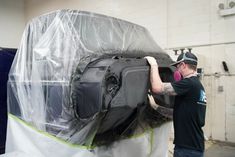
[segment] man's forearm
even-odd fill
[[[150,79],[152,90],[154,93],[160,93],[162,92],[163,84],[159,74],[158,67],[158,65],[151,65],[150,68]]]
[[[161,79],[159,74],[158,67],[157,65],[152,65],[151,68],[150,75],[150,79],[152,90],[155,93],[159,94],[176,95],[175,91],[172,86],[171,83],[167,82],[163,83]]]
[[[173,109],[172,108],[168,108],[161,106],[157,106],[159,107],[155,110],[158,112],[162,115],[168,118],[173,119]]]

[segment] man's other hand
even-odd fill
[[[157,110],[158,106],[159,107],[158,103],[157,105],[152,95],[148,94],[148,98],[150,106],[155,110]]]

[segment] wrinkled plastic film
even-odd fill
[[[99,118],[87,124],[78,120],[75,115],[74,108],[71,103],[70,83],[76,70],[83,72],[88,63],[96,59],[105,54],[130,53],[139,53],[142,55],[154,53],[163,53],[161,49],[154,41],[145,28],[122,20],[97,14],[87,12],[72,10],[59,10],[33,19],[28,23],[23,35],[21,43],[9,74],[8,89],[8,104],[10,113],[33,125],[38,129],[44,131],[69,142],[83,144],[92,143],[86,140],[93,137],[96,132],[96,128],[101,123]]]

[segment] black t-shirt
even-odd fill
[[[183,80],[176,82],[172,83],[172,85],[177,95],[175,99],[174,111],[173,115],[174,131],[175,136],[174,143],[175,145],[186,148],[202,151],[204,151],[204,136],[202,128],[203,127],[205,123],[206,103],[206,96],[204,88],[197,77],[193,75],[193,77],[183,79]]]

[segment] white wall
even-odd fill
[[[21,37],[25,26],[24,11],[24,1],[22,0],[0,0],[0,47],[15,48],[17,48],[20,42]]]
[[[173,58],[178,57],[173,55],[172,49],[184,47],[193,47],[193,51],[199,56],[199,67],[203,67],[205,74],[202,80],[205,86],[208,98],[207,113],[205,132],[207,136],[217,140],[235,142],[235,82],[235,61],[234,63],[235,55],[235,15],[226,17],[221,17],[219,14],[218,4],[222,2],[226,4],[228,0],[141,0],[101,0],[97,1],[91,0],[69,0],[65,1],[61,0],[25,0],[25,12],[27,21],[33,17],[53,10],[65,8],[85,10],[108,15],[123,19],[145,26],[150,32],[159,45],[167,51]],[[223,70],[222,61],[226,61],[230,71],[229,75]],[[219,86],[223,87],[223,91],[218,90]],[[215,73],[220,73],[220,75],[215,75]]]
[[[233,82],[235,79],[235,61],[234,63],[235,55],[235,31],[233,31],[235,27],[235,15],[232,16],[222,17],[219,14],[218,4],[222,2],[226,4],[227,0],[168,0],[168,21],[167,50],[178,47],[193,47],[194,52],[198,55],[200,61],[199,63],[199,67],[203,67],[205,74],[202,80],[206,88],[207,95],[208,99],[206,124],[205,131],[207,136],[217,140],[235,142],[235,94],[234,90],[235,85]],[[227,63],[230,73],[225,72],[222,65],[222,60]],[[223,87],[223,91],[219,91],[219,87]],[[215,75],[215,73],[219,73],[219,75]]]

